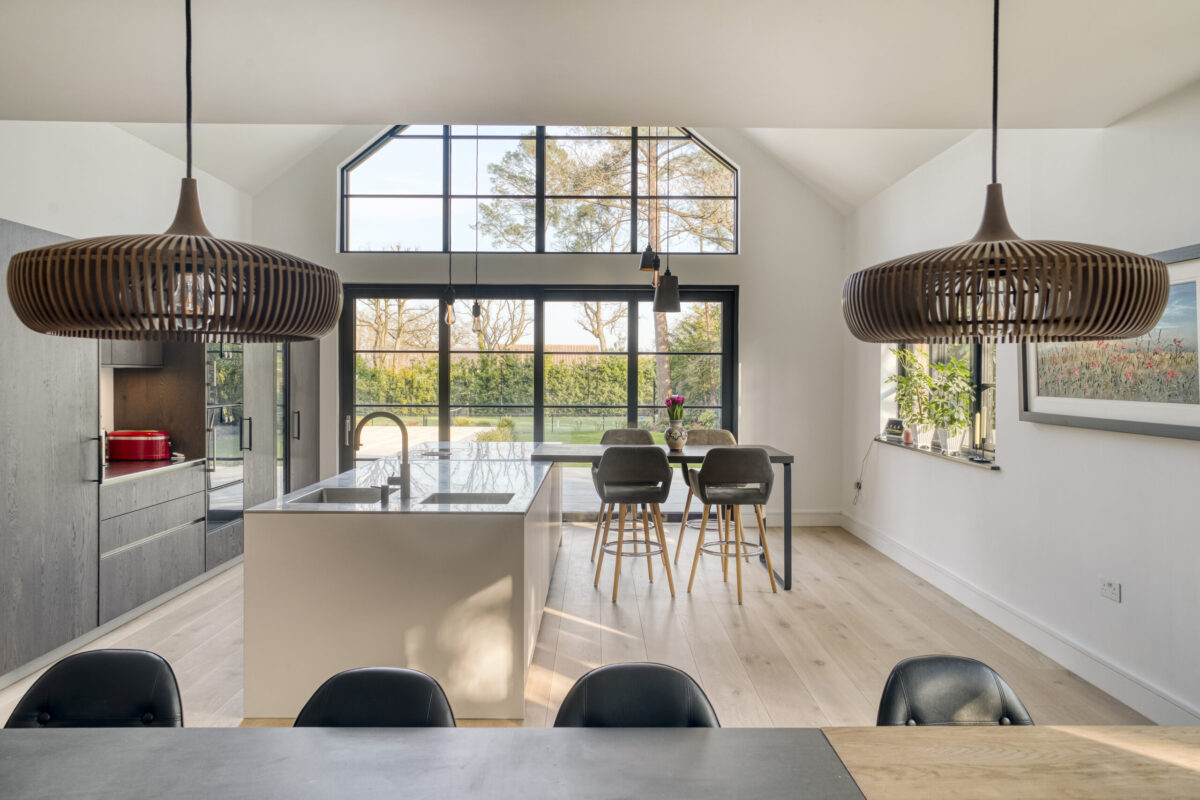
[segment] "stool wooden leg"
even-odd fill
[[[693,492],[689,489],[686,497],[685,504],[678,537],[677,544],[673,561],[676,565],[679,559],[682,543],[688,520],[688,516],[691,502],[693,497]]]
[[[723,541],[727,542],[731,541],[730,529],[732,516],[731,507],[726,506],[721,509],[723,529],[722,536]],[[722,557],[722,563],[723,581],[728,582],[728,563],[729,559]],[[722,553],[729,553],[729,544],[722,544]]]
[[[604,524],[606,535],[608,527],[606,521],[611,523],[612,504],[606,504],[602,503],[599,516],[597,522],[591,555],[591,561],[595,562],[597,547],[600,541],[601,527]]]
[[[765,523],[761,506],[755,505],[755,510],[760,533],[760,540],[770,581],[771,588],[773,593],[777,593],[776,583],[770,556],[766,538]]]
[[[736,570],[737,594],[739,606],[743,602],[742,594],[742,561],[741,557],[745,552],[743,544],[743,529],[740,511],[740,506],[734,506],[732,515],[735,521],[734,527],[735,531],[735,543],[734,558]]]
[[[608,542],[608,538],[610,533],[612,518],[614,510],[614,504],[609,504],[609,512],[607,516],[604,532],[599,555],[594,583],[594,586],[598,586],[599,579],[605,554],[604,547]],[[623,506],[619,509],[623,512]]]
[[[653,556],[649,555],[652,548],[650,544],[650,527],[648,519],[647,504],[642,504],[641,508],[644,538],[646,539],[646,551],[647,553],[646,560],[649,582],[653,582],[653,567],[652,569]]]
[[[660,507],[658,504],[653,504],[652,509],[658,534],[658,538],[662,552],[660,553],[663,563],[663,567],[666,573],[670,590],[671,596],[674,597],[675,593],[670,563],[667,556],[667,544],[665,534],[665,530]]]
[[[623,506],[619,517],[618,542],[616,552],[616,559],[614,571],[612,602],[616,603],[622,560],[625,510],[628,506]]]
[[[703,510],[701,524],[698,537],[691,570],[691,574],[688,586],[688,592],[691,592],[695,577],[697,567],[701,554],[701,550],[704,540],[704,536],[711,506],[705,505]]]

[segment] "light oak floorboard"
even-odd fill
[[[590,557],[594,523],[567,524],[525,690],[525,726],[550,726],[567,691],[582,674],[604,663],[645,659],[675,666],[695,677],[709,696],[724,726],[872,726],[882,685],[893,664],[902,658],[934,652],[972,656],[994,666],[1013,686],[1039,725],[1147,724],[1145,718],[989,622],[840,528],[797,528],[794,533],[794,591],[772,594],[764,569],[753,559],[743,566],[743,604],[738,606],[735,580],[723,581],[720,559],[702,556],[692,593],[686,591],[694,531],[688,531],[685,557],[675,570],[676,596],[672,598],[660,560],[651,583],[641,559],[625,559],[616,605],[611,602],[613,557],[607,555],[598,588],[592,586],[596,568]],[[157,651],[170,661],[179,679],[188,727],[290,725],[292,720],[242,720],[242,568],[240,564],[115,630],[84,648],[125,647]],[[5,720],[36,674],[0,691],[0,721]],[[767,532],[776,567],[783,566],[782,531],[773,527]],[[669,552],[673,553],[679,526],[666,525]],[[512,721],[459,721],[463,725],[514,725]]]

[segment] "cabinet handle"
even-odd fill
[[[352,418],[348,414],[344,419],[345,438],[344,439],[346,448],[351,446]]]
[[[208,448],[206,472],[212,473],[215,472],[215,461],[216,457],[215,450],[215,428],[208,428],[206,432],[208,437]]]
[[[293,411],[293,431],[292,435],[293,439],[298,440],[301,438],[301,418],[300,411]]]
[[[252,450],[252,418],[243,417],[241,421],[241,430],[240,432],[241,446],[242,451],[248,451]]]

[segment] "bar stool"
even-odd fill
[[[701,553],[733,560],[736,567],[738,604],[742,604],[742,561],[745,556],[762,554],[765,560],[772,592],[777,591],[767,542],[762,508],[769,499],[774,477],[769,458],[764,449],[751,447],[717,447],[708,451],[700,470],[689,470],[689,483],[692,490],[704,505],[700,534],[697,541],[688,588],[691,592]],[[710,510],[713,505],[732,507],[732,513],[727,515],[724,537],[705,542],[704,534]],[[752,505],[755,509],[760,535],[760,545],[748,545],[745,541],[740,509],[740,505]],[[735,538],[729,540],[728,521],[732,517]],[[723,571],[727,581],[727,566]]]
[[[650,431],[636,428],[607,429],[602,435],[600,444],[605,445],[653,445],[653,437]],[[601,527],[606,523],[606,513],[611,521],[612,505],[602,502],[598,516],[591,554],[591,561],[595,561],[597,548],[600,538]],[[631,530],[638,529],[635,513]]]
[[[605,451],[599,464],[592,469],[593,480],[603,502],[610,506],[593,586],[598,586],[605,553],[616,556],[614,572],[612,601],[616,603],[622,557],[646,557],[649,578],[653,581],[652,560],[656,555],[661,557],[672,595],[675,591],[668,557],[660,506],[668,497],[673,473],[664,450],[652,446],[614,446]],[[644,537],[639,538],[633,531],[629,540],[633,549],[625,550],[625,525],[626,509],[642,506]],[[612,518],[611,505],[619,506],[619,521],[617,542],[610,544],[608,540]],[[651,524],[647,517],[647,507],[652,513],[657,542],[650,537]],[[638,543],[646,546],[645,552],[637,552]]]
[[[730,431],[722,429],[692,429],[687,432],[687,444],[699,446],[737,446],[736,438]],[[700,524],[699,520],[690,520],[688,515],[694,494],[690,487],[686,465],[682,465],[681,470],[685,483],[689,485],[673,562],[678,564],[685,529],[692,529],[699,530]],[[718,525],[724,525],[724,509],[718,508]]]

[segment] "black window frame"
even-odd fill
[[[982,403],[984,392],[989,389],[993,390],[993,405],[991,411],[995,413],[995,344],[984,345],[978,342],[969,343],[969,366],[971,375],[972,395],[970,410],[969,443],[963,450],[973,455],[978,455],[991,461],[995,459],[995,426],[990,426],[982,414],[983,407]],[[946,344],[929,344],[929,365],[946,359]],[[983,359],[985,346],[993,350],[992,382],[985,382]],[[914,347],[909,344],[896,345],[896,350],[911,351]],[[906,375],[907,371],[903,364],[899,363],[896,370],[900,376]],[[974,447],[977,439],[983,444],[981,448]]]
[[[628,371],[626,421],[631,427],[637,425],[639,409],[650,407],[638,404],[637,357],[654,353],[640,351],[637,327],[638,302],[653,302],[653,289],[647,286],[608,285],[480,285],[477,292],[479,299],[526,299],[534,302],[533,439],[537,442],[544,441],[545,410],[544,375],[545,340],[544,329],[544,306],[546,302],[583,301],[628,302],[630,306],[625,354]],[[450,375],[451,336],[445,321],[444,284],[359,283],[343,285],[344,299],[339,325],[339,430],[343,429],[347,418],[356,419],[355,374],[356,330],[355,308],[359,298],[400,298],[438,301],[438,337],[439,379],[438,401],[439,441],[449,441],[451,428]],[[739,288],[735,286],[679,287],[682,302],[722,302],[721,345],[721,426],[737,435],[738,363],[737,337]],[[338,437],[340,472],[355,467],[355,452],[346,437]],[[470,292],[460,292],[475,298],[476,290],[472,285]],[[459,319],[455,324],[470,325],[470,321]],[[515,404],[507,407],[522,408],[527,406]],[[581,408],[596,408],[600,406],[577,406]]]
[[[382,253],[390,255],[444,253],[591,255],[627,255],[638,252],[639,202],[660,202],[696,200],[730,201],[733,205],[733,246],[731,250],[695,251],[676,251],[689,256],[736,255],[740,252],[740,173],[737,167],[689,129],[675,126],[630,126],[630,135],[587,135],[547,134],[545,125],[530,126],[535,132],[533,136],[513,134],[453,133],[453,125],[442,125],[442,134],[406,134],[405,139],[442,140],[442,194],[350,194],[349,189],[349,173],[395,138],[400,137],[409,125],[395,125],[372,142],[339,169],[338,252],[357,254]],[[411,199],[442,199],[442,249],[409,251],[353,250],[349,248],[348,235],[349,200],[365,197]],[[551,140],[600,140],[620,139],[630,141],[630,192],[626,195],[548,195],[546,189],[546,141]],[[452,191],[452,144],[454,140],[511,140],[532,139],[535,143],[535,191],[534,195],[457,194]],[[640,195],[638,184],[638,142],[642,139],[691,141],[732,172],[732,195],[692,195],[672,194]],[[595,200],[599,199],[629,200],[630,206],[630,245],[627,251],[579,251],[547,250],[546,245],[546,200]],[[535,202],[535,241],[533,250],[484,250],[451,248],[452,203],[454,199],[475,201],[501,199]],[[668,129],[666,134],[654,133],[662,128]]]

